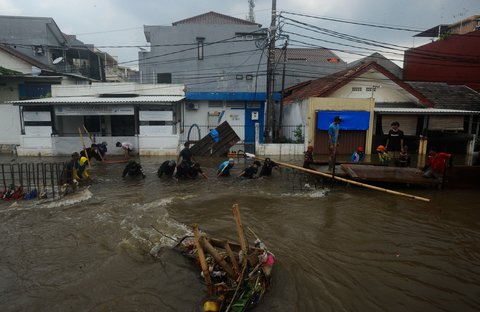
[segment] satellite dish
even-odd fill
[[[61,62],[62,60],[63,62],[63,57],[59,57],[52,61],[53,64],[57,64]]]

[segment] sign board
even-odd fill
[[[23,120],[26,121],[30,122],[31,121],[51,121],[51,113],[48,111],[40,111],[36,112],[30,111],[24,111],[23,114]]]
[[[84,105],[68,105],[55,107],[55,114],[58,116],[71,116],[100,115],[134,115],[134,107],[127,105],[98,105],[86,104]]]
[[[142,121],[172,121],[173,119],[173,112],[171,111],[140,111],[139,114],[139,120]]]

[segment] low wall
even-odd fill
[[[305,147],[303,143],[299,144],[283,143],[266,143],[264,144],[256,144],[256,148],[255,153],[258,156],[269,156],[273,155],[277,156],[288,155],[301,155],[305,152]]]

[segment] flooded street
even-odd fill
[[[190,225],[196,223],[210,236],[237,240],[231,206],[237,202],[240,206],[243,224],[253,229],[275,255],[277,259],[271,288],[256,311],[480,311],[480,197],[477,191],[439,190],[416,188],[396,190],[432,199],[427,203],[342,184],[316,186],[309,177],[285,168],[273,171],[273,177],[250,180],[215,177],[216,168],[223,158],[199,160],[210,180],[178,181],[157,177],[156,170],[166,158],[144,157],[140,159],[146,173],[146,178],[120,178],[125,164],[95,164],[90,171],[97,181],[88,188],[58,200],[0,202],[0,311],[198,311],[205,289],[197,269],[191,262],[169,248],[174,243],[166,236],[178,238],[190,232]],[[235,177],[245,166],[243,158],[232,172]],[[255,239],[248,233],[251,242]]]

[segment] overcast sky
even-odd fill
[[[86,43],[92,44],[118,58],[120,63],[127,66],[136,67],[139,47],[112,48],[107,46],[142,46],[147,44],[143,31],[143,25],[170,25],[176,21],[212,11],[244,19],[248,14],[248,0],[85,0],[81,1],[61,0],[0,0],[0,15],[52,17],[64,33],[76,35],[78,39]],[[386,26],[394,26],[418,30],[425,30],[439,24],[449,24],[472,15],[480,14],[480,0],[330,0],[277,0],[277,12],[281,11],[312,15],[316,17],[329,18]],[[393,30],[328,21],[320,19],[284,13],[284,16],[303,23],[367,39],[405,47],[419,46],[429,39],[413,39],[414,32]],[[385,51],[380,47],[362,48],[350,41],[341,41],[345,45],[335,45],[341,40],[285,24],[283,30],[315,38],[316,40],[298,37],[297,40],[332,49],[345,61],[350,62],[377,51]],[[256,0],[255,12],[256,22],[267,28],[270,24],[272,0]],[[402,59],[401,54],[384,53],[390,59]],[[297,46],[303,45],[297,42]]]

